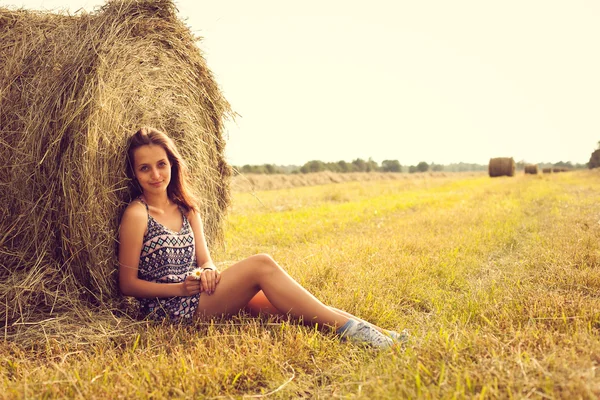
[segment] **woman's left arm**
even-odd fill
[[[220,273],[213,262],[209,252],[203,227],[202,219],[198,213],[192,210],[188,214],[188,219],[194,233],[196,261],[199,267],[203,269],[201,279],[203,291],[208,294],[212,294],[220,280]]]

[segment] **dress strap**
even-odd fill
[[[147,211],[149,212],[148,206],[146,202],[143,200],[141,196],[140,196],[136,199],[138,200],[143,204],[145,205]]]
[[[182,206],[178,204],[178,208],[182,216],[184,226],[186,223],[186,221],[189,225],[189,221],[185,212]],[[150,220],[152,218],[149,212],[149,207],[147,203],[143,200],[142,196],[138,196],[137,200],[139,200],[146,208],[148,216],[148,220]]]

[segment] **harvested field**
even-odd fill
[[[231,187],[233,191],[240,192],[284,189],[307,186],[324,185],[332,183],[355,182],[366,182],[396,180],[421,180],[452,177],[461,177],[480,176],[486,172],[433,172],[409,174],[405,173],[362,172],[346,173],[337,173],[327,171],[323,172],[304,174],[242,174],[236,175],[232,178]]]
[[[0,343],[0,356],[4,361],[0,373],[0,392],[3,398],[146,398],[238,398],[271,394],[276,398],[484,398],[594,399],[600,396],[597,366],[600,355],[600,310],[598,269],[600,265],[600,170],[543,175],[534,180],[521,174],[511,179],[454,176],[436,179],[350,182],[267,191],[234,193],[225,231],[225,246],[212,255],[223,269],[250,254],[269,252],[298,281],[326,303],[390,329],[410,329],[413,339],[405,350],[378,352],[338,341],[336,337],[296,323],[241,315],[229,321],[217,320],[188,327],[153,325],[116,317],[119,325],[94,330],[97,336],[49,335],[43,340],[25,345],[7,338]],[[37,322],[45,329],[60,321],[63,313],[55,313],[51,320]]]

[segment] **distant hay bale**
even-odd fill
[[[530,165],[525,165],[524,170],[525,174],[538,174],[538,166],[535,164],[528,164]]]
[[[223,119],[230,115],[230,110],[210,72],[191,32],[177,17],[174,4],[169,0],[115,0],[93,13],[74,16],[0,8],[0,152],[3,161],[0,167],[0,266],[0,295],[3,305],[0,309],[0,320],[9,324],[38,321],[57,311],[73,309],[74,304],[118,305],[116,237],[120,215],[129,200],[124,165],[126,138],[141,126],[152,126],[165,131],[174,138],[189,166],[194,189],[200,199],[207,237],[211,247],[222,235],[221,223],[228,205],[230,168],[224,160]]]
[[[542,171],[544,174],[551,173],[552,173],[552,168],[543,168]]]
[[[552,172],[555,173],[563,172],[562,171],[562,169],[560,168],[554,167],[553,169],[552,167]]]
[[[588,168],[592,169],[600,167],[600,149],[595,149],[591,154],[590,159],[588,163]]]
[[[490,159],[488,168],[488,172],[490,177],[508,176],[512,177],[515,173],[515,163],[513,158],[500,157],[502,158],[494,158]]]

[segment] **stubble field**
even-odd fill
[[[407,348],[379,352],[339,342],[336,337],[306,326],[264,318],[237,317],[189,327],[151,326],[144,323],[126,324],[121,333],[95,343],[82,343],[77,349],[50,341],[33,349],[5,341],[1,346],[0,398],[237,398],[246,397],[309,398],[597,398],[600,394],[600,201],[600,172],[578,171],[559,174],[490,179],[486,176],[456,175],[381,181],[349,182],[268,191],[235,193],[228,221],[225,246],[212,255],[222,268],[255,253],[270,253],[293,277],[324,302],[389,329],[409,329],[413,336]]]

